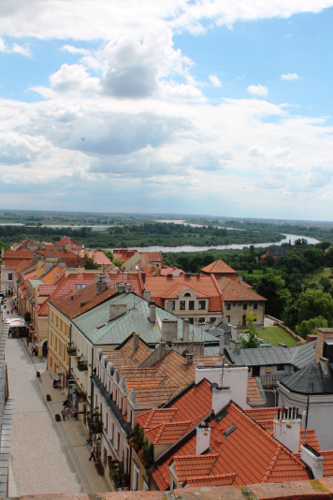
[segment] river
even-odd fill
[[[159,252],[157,251],[166,252],[194,252],[207,251],[211,249],[225,250],[228,249],[241,249],[245,247],[249,247],[253,244],[231,244],[229,245],[205,246],[182,246],[168,247],[160,246],[138,247],[134,247],[140,252]],[[284,234],[285,238],[277,242],[258,243],[252,245],[255,247],[266,247],[272,245],[277,245],[279,246],[290,241],[292,245],[297,239],[305,238],[309,244],[314,244],[319,243],[319,240],[309,237],[290,234]],[[112,252],[115,249],[109,248]]]

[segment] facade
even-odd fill
[[[34,251],[22,250],[23,251],[18,250],[14,251],[15,250],[8,251],[2,250],[1,277],[1,293],[6,294],[12,294],[13,290],[13,282],[14,274],[20,264],[24,261],[27,265],[31,262],[33,255]]]
[[[184,274],[184,276],[175,276],[171,275],[163,276],[147,276],[145,286],[146,290],[150,292],[151,299],[158,305],[173,313],[177,316],[189,321],[193,325],[199,325],[205,323],[221,322],[223,314],[223,294],[218,286],[214,276]]]
[[[248,285],[244,285],[241,278],[236,281],[230,279],[226,277],[221,277],[217,282],[223,295],[224,301],[224,319],[227,323],[237,327],[246,326],[246,316],[248,312],[252,312],[257,318],[255,321],[256,326],[264,326],[265,306],[267,299],[254,292]]]

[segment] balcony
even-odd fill
[[[88,371],[88,362],[85,360],[79,360],[77,364],[77,369],[82,372],[83,371]]]
[[[73,343],[69,343],[71,344],[68,344],[67,349],[67,354],[71,357],[76,357],[77,355],[77,348]]]
[[[76,385],[76,381],[74,376],[70,374],[67,374],[66,379],[67,385]]]
[[[90,412],[88,416],[87,417],[87,421],[89,429],[92,434],[99,434],[103,432],[103,423],[101,420],[101,415],[99,412],[97,408],[94,411]]]

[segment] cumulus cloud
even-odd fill
[[[247,88],[247,91],[252,94],[258,96],[265,96],[269,93],[268,88],[259,84],[257,85],[252,85]]]
[[[280,80],[285,80],[290,81],[298,79],[300,79],[299,75],[296,73],[288,73],[286,74],[282,74],[280,78],[282,79]]]
[[[83,91],[96,93],[99,89],[99,79],[90,77],[86,68],[80,64],[69,65],[64,63],[58,71],[50,76],[50,83],[53,89],[60,93],[69,92],[76,92]]]
[[[210,75],[209,78],[212,83],[214,87],[221,87],[222,84],[221,83],[218,77],[213,75]]]

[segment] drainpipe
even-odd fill
[[[307,400],[306,414],[305,429],[309,428],[308,427],[308,420],[309,404],[309,397],[308,395]]]

